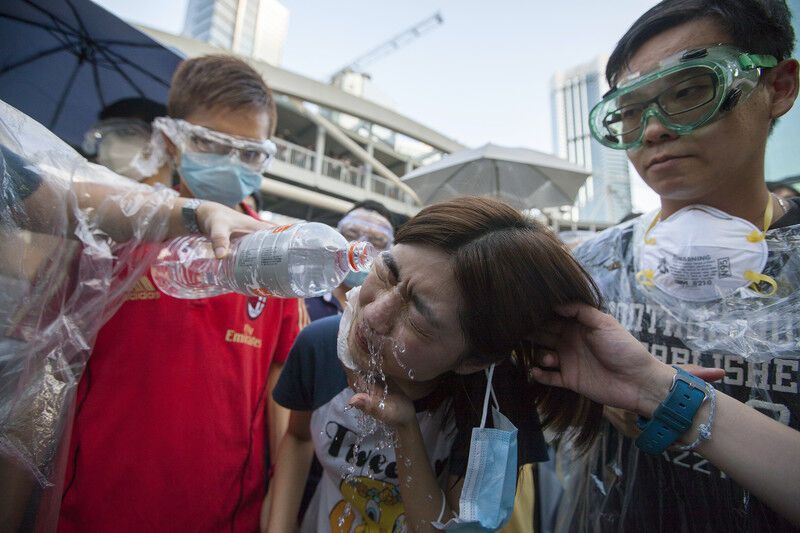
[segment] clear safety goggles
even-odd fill
[[[101,144],[108,139],[113,139],[117,141],[140,145],[144,145],[150,138],[151,134],[151,128],[146,122],[137,119],[123,118],[117,118],[113,119],[107,119],[100,122],[86,133],[82,144],[82,148],[85,155],[89,157],[93,157],[97,155]]]
[[[646,123],[655,116],[664,126],[680,135],[685,135],[707,124],[748,97],[757,85],[763,68],[774,67],[778,62],[773,56],[746,53],[729,45],[717,45],[704,48],[686,50],[662,60],[656,70],[644,74],[634,73],[606,94],[590,113],[590,127],[593,137],[604,145],[615,149],[628,150],[641,145]]]
[[[372,211],[365,209],[356,209],[345,216],[337,225],[337,230],[349,241],[369,241],[377,251],[384,251],[389,249],[393,243],[393,231],[390,223],[382,216]]]
[[[167,117],[157,117],[153,123],[153,128],[162,132],[183,152],[223,155],[235,159],[242,165],[252,170],[260,173],[267,170],[271,161],[277,150],[276,146],[271,140],[258,141],[230,135],[196,125],[180,119],[174,119]]]

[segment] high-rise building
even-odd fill
[[[275,65],[280,64],[288,30],[289,10],[278,0],[189,0],[183,32],[185,36],[200,40],[241,55],[248,56]]]
[[[768,141],[765,163],[765,172],[767,180],[779,180],[800,175],[800,158],[797,154],[797,143],[800,138],[800,102],[797,102],[789,112],[780,118]],[[796,36],[800,41],[800,0],[789,0],[787,3],[792,14],[792,23]],[[796,45],[792,56],[797,58],[800,51],[800,45]]]
[[[604,74],[607,57],[599,57],[592,61],[568,70],[556,72],[551,81],[551,106],[553,133],[553,149],[556,154],[593,172],[579,192],[577,201],[572,210],[572,218],[583,221],[610,223],[616,222],[631,211],[630,177],[627,157],[624,151],[607,148],[592,138],[589,127],[589,112],[608,89]]]

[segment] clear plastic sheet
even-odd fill
[[[739,355],[750,361],[768,361],[776,357],[798,357],[800,346],[800,255],[800,225],[767,231],[766,240],[770,256],[763,273],[773,276],[779,286],[774,296],[764,296],[748,288],[739,289],[734,295],[709,302],[690,302],[678,299],[654,287],[645,287],[636,280],[636,270],[647,224],[656,214],[651,212],[627,224],[606,230],[599,239],[591,240],[579,247],[575,253],[601,286],[610,313],[631,331],[639,333],[647,320],[647,332],[663,331],[665,335],[681,338],[692,351],[720,351]]]
[[[763,296],[745,287],[730,297],[707,303],[680,301],[655,288],[643,287],[636,279],[638,257],[645,232],[654,213],[602,232],[598,237],[577,248],[574,252],[600,286],[607,308],[654,356],[669,364],[691,363],[724,369],[727,375],[714,387],[787,425],[800,430],[800,396],[798,390],[800,358],[800,225],[767,231],[769,255],[764,272],[776,280],[779,288],[774,296]],[[558,512],[556,531],[795,531],[792,527],[698,454],[669,450],[658,457],[640,453],[630,438],[624,437],[618,428],[630,428],[636,417],[630,416],[613,424],[607,423],[601,440],[585,457],[577,457],[567,445],[559,448],[556,468],[565,490]]]
[[[158,241],[166,236],[169,213],[177,194],[167,189],[156,190],[121,177],[87,161],[38,123],[0,100],[0,486],[0,523],[26,529],[55,530],[75,391],[99,328],[122,302],[126,293],[157,252],[157,247],[139,246],[145,241]]]

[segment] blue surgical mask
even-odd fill
[[[230,207],[234,206],[251,194],[260,186],[262,178],[260,174],[232,161],[228,155],[185,152],[180,157],[180,175],[194,196],[198,198],[217,202]]]
[[[344,279],[343,284],[350,288],[358,287],[362,285],[368,276],[368,272],[355,272],[349,271]]]
[[[480,428],[473,428],[466,472],[459,502],[459,515],[445,524],[437,523],[432,524],[439,529],[475,532],[494,531],[501,528],[509,519],[513,510],[516,488],[517,462],[517,428],[501,413],[491,384],[495,364],[487,372],[487,385]],[[494,404],[492,412],[493,428],[485,428],[490,395]]]

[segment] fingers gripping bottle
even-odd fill
[[[325,294],[339,285],[349,272],[367,272],[371,267],[375,252],[370,242],[348,242],[334,229],[322,223],[300,223],[256,232],[234,240],[226,257],[220,260],[215,258],[210,240],[200,235],[184,236],[171,241],[161,251],[151,269],[153,280],[161,291],[171,296],[186,299],[204,298],[232,292],[254,296],[299,297],[311,297]]]

